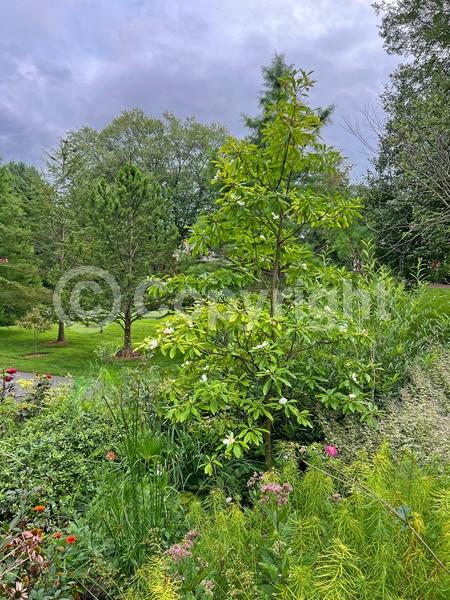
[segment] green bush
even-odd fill
[[[105,461],[105,454],[111,445],[113,433],[110,416],[91,393],[60,388],[48,396],[47,401],[40,413],[10,428],[0,441],[0,521],[10,519],[23,509],[30,510],[35,504],[44,505],[49,509],[49,519],[56,523],[72,517],[94,494],[97,486],[99,468]]]
[[[253,506],[246,508],[214,491],[207,503],[194,505],[189,516],[196,535],[191,531],[178,545],[151,561],[140,571],[127,595],[127,600],[155,599],[164,600],[210,598],[221,600],[236,598],[250,600],[269,598],[316,600],[362,600],[411,598],[429,600],[446,600],[450,592],[450,547],[448,529],[450,514],[449,478],[421,470],[408,457],[399,463],[393,463],[385,447],[371,461],[360,460],[348,466],[333,458],[309,457],[309,469],[302,476],[294,462],[289,462],[277,473],[266,474],[263,479],[254,476]]]

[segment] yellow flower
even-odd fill
[[[34,385],[32,380],[22,379],[21,379],[17,381],[18,384],[22,389],[27,390],[33,387],[33,385]]]

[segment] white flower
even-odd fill
[[[279,215],[273,212],[272,211],[272,216],[273,220],[277,220],[279,219]]]
[[[358,383],[358,381],[357,376],[355,372],[354,371],[351,375],[351,379],[356,383]]]
[[[165,335],[169,335],[175,332],[174,328],[170,327],[168,327],[164,329],[163,332]]]
[[[200,379],[201,379],[202,382],[206,383],[208,379],[206,374],[202,374]]]
[[[351,393],[347,396],[352,400],[357,398],[355,397],[357,397],[355,393]]]
[[[158,343],[157,339],[151,339],[149,343],[149,348],[153,350],[154,349],[158,347]]]
[[[228,504],[232,502],[232,497],[227,497],[226,499],[226,503],[228,503]]]
[[[330,313],[332,312],[332,310],[328,305],[324,307],[324,311]]]
[[[267,345],[268,347],[268,343],[269,342],[265,341],[260,344],[259,344],[252,348],[253,350],[257,350],[265,348]]]
[[[190,360],[186,360],[186,361],[182,363],[182,367],[188,367],[191,363],[191,361]]]
[[[226,437],[223,439],[223,443],[228,446],[229,445],[234,443],[235,441],[234,435],[231,431],[230,434]]]
[[[241,200],[238,200],[237,203],[239,206],[245,206],[245,202]]]
[[[306,263],[302,263],[301,266],[303,270],[307,270],[308,267]]]
[[[262,234],[260,234],[259,238],[264,241],[266,240],[265,236]]]
[[[284,405],[288,402],[288,399],[284,397],[281,397],[279,400],[279,404]]]

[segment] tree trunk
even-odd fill
[[[131,329],[132,323],[131,314],[131,310],[127,308],[124,317],[124,339],[123,350],[124,354],[128,354],[132,353],[132,344]]]
[[[65,341],[65,324],[63,321],[59,321],[58,324],[58,332],[57,343],[64,343]]]

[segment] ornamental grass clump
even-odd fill
[[[168,580],[176,598],[204,598],[206,593],[217,600],[278,598],[322,600],[363,600],[409,598],[428,600],[447,600],[450,593],[450,547],[448,536],[450,517],[449,477],[428,469],[421,469],[410,456],[394,463],[387,447],[383,447],[372,460],[361,458],[349,466],[337,458],[324,455],[323,447],[301,452],[296,459],[280,464],[279,470],[263,476],[252,476],[252,504],[245,507],[234,501],[227,504],[225,494],[216,490],[203,506],[195,505],[189,518],[198,533],[195,543],[189,549],[190,555],[177,562],[165,553],[158,562],[158,574],[152,573],[153,580],[145,579],[147,596],[142,593],[142,587],[134,586],[126,597],[135,600],[151,597],[152,581]],[[263,499],[267,495],[278,511],[276,520]],[[288,495],[287,504],[278,505],[276,498]],[[299,471],[298,464],[301,459],[306,472]],[[211,582],[205,590],[204,581]]]

